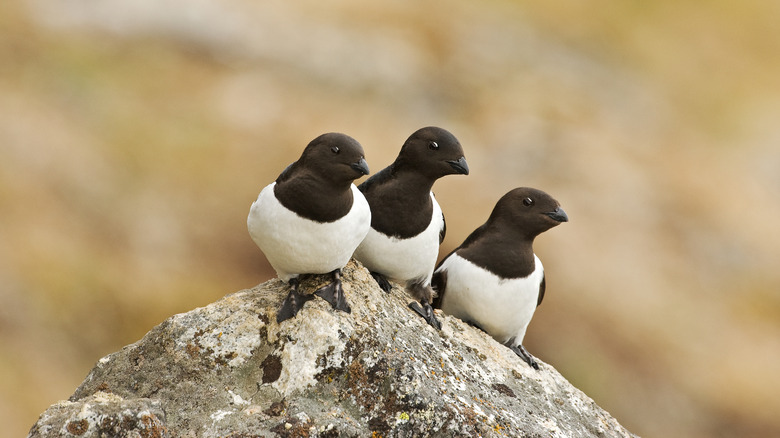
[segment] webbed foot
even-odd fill
[[[383,291],[389,293],[392,288],[392,286],[385,276],[379,273],[375,272],[370,272],[370,273],[375,280]]]
[[[351,308],[348,303],[343,292],[342,283],[340,279],[340,270],[336,270],[332,272],[333,278],[333,282],[315,291],[314,294],[329,302],[334,309],[343,311],[351,314]]]
[[[409,308],[410,308],[424,318],[427,323],[439,331],[442,328],[441,323],[435,316],[432,308],[430,303],[425,302],[419,303],[414,301],[409,304]]]
[[[537,362],[533,356],[521,345],[516,346],[512,346],[507,344],[505,344],[514,352],[534,369],[539,370],[539,366]]]
[[[299,282],[297,278],[293,278],[289,282],[291,288],[289,293],[283,302],[277,314],[277,323],[280,323],[286,320],[294,317],[307,301],[311,300],[314,296],[310,295],[303,295],[298,292],[298,288]]]

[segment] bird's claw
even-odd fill
[[[433,309],[429,303],[419,303],[414,301],[409,304],[409,308],[410,308],[421,316],[426,322],[437,330],[441,330],[442,326],[441,323],[435,316]]]

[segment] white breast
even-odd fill
[[[538,302],[539,286],[543,277],[543,267],[540,260],[535,256],[535,269],[529,276],[517,279],[502,280],[494,274],[453,253],[442,264],[436,271],[447,270],[446,290],[442,304],[442,310],[446,313],[478,325],[498,341],[504,343],[514,337],[513,346],[521,344]]]
[[[356,251],[354,256],[372,272],[377,272],[397,281],[422,280],[425,285],[429,284],[438,256],[440,233],[444,224],[441,208],[431,192],[433,208],[431,221],[427,228],[419,234],[411,238],[401,239],[391,237],[377,231],[372,228]]]
[[[347,215],[333,222],[321,223],[304,218],[289,210],[278,201],[273,190],[274,182],[263,189],[251,207],[247,220],[248,229],[251,237],[264,253],[280,279],[286,281],[300,274],[322,274],[344,267],[370,228],[370,209],[364,196],[353,184],[351,188],[353,196],[353,206]]]

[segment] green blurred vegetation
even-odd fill
[[[573,220],[540,237],[536,249],[548,272],[548,293],[526,337],[529,350],[556,368],[634,432],[644,436],[771,436],[779,434],[780,350],[780,132],[780,6],[770,2],[679,2],[556,1],[539,3],[499,1],[475,4],[316,2],[257,4],[243,1],[158,4],[154,2],[59,3],[39,0],[0,4],[0,418],[11,436],[23,435],[48,405],[69,396],[98,358],[136,340],[166,318],[271,278],[273,273],[246,233],[245,216],[260,188],[275,178],[313,137],[327,131],[344,131],[362,142],[374,173],[392,160],[404,139],[418,127],[434,124],[449,128],[462,142],[473,173],[467,178],[442,179],[434,188],[449,223],[444,255],[485,219],[497,198],[520,184],[542,188],[559,199]]]

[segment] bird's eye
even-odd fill
[[[331,146],[331,150],[334,154],[338,154],[340,151],[338,147],[337,146],[333,146],[332,148]]]
[[[524,205],[528,207],[532,206],[534,203],[533,199],[529,198],[531,197],[527,197],[523,199],[523,205]]]
[[[437,142],[433,141],[431,141],[428,146],[429,146],[429,149],[436,150],[440,147],[439,146]]]

